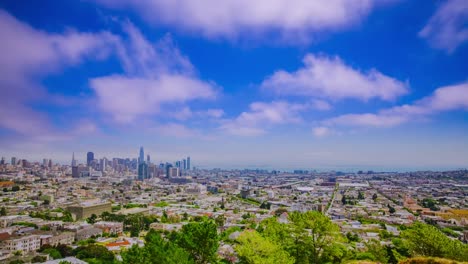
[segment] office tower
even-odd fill
[[[49,166],[47,167],[52,168],[52,159],[49,159]]]
[[[166,163],[166,177],[169,178],[170,176],[170,171],[173,166],[170,164]]]
[[[101,172],[104,172],[106,170],[107,164],[107,160],[106,158],[102,158],[100,161],[100,167],[99,167]]]
[[[147,158],[147,162],[149,165],[150,161],[150,155],[148,153]]]
[[[92,165],[91,164],[94,159],[94,153],[92,152],[88,152],[87,155],[87,165],[88,167]]]
[[[72,160],[71,165],[72,167],[76,166],[76,162],[74,154],[74,151],[72,155]]]
[[[43,167],[47,167],[48,165],[48,159],[43,159]]]
[[[0,165],[4,165],[5,163],[5,159],[3,156],[0,162]]]
[[[144,151],[142,146],[141,145],[140,150],[138,164],[141,164],[145,162],[144,157]]]
[[[181,166],[181,162],[180,161],[176,161],[175,163],[175,167],[180,168]]]
[[[187,168],[187,160],[185,159],[183,159],[183,169],[186,170]]]
[[[17,161],[16,157],[12,157],[11,160],[11,164],[13,165],[17,165]]]
[[[169,176],[167,177],[176,177],[180,176],[180,171],[178,167],[172,167],[168,169]]]
[[[147,179],[149,178],[148,170],[148,166],[147,164],[143,162],[138,165],[138,180],[144,181],[142,180]]]
[[[190,157],[187,157],[187,170],[190,170],[191,168],[191,162]]]

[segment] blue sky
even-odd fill
[[[27,3],[7,0],[0,3],[0,65],[0,135],[1,155],[39,160],[45,157],[68,163],[73,151],[81,162],[87,151],[94,151],[97,157],[136,157],[140,144],[157,161],[173,161],[190,154],[195,166],[208,167],[327,168],[437,169],[468,167],[468,3],[463,0],[433,1],[381,0],[286,1],[208,0],[197,1],[129,0],[45,1]]]

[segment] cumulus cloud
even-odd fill
[[[382,3],[391,2],[387,0],[358,0],[352,1],[344,0],[316,1],[300,0],[296,1],[278,0],[259,0],[255,1],[245,0],[227,0],[223,1],[209,0],[194,1],[190,0],[169,1],[163,0],[143,0],[139,1],[123,0],[94,0],[102,5],[115,9],[132,9],[149,22],[158,25],[164,24],[176,27],[184,31],[200,33],[208,37],[215,37],[236,38],[242,35],[252,38],[256,36],[273,33],[277,33],[283,41],[309,41],[311,34],[342,29],[358,23],[366,17],[372,9]]]
[[[419,33],[420,37],[427,39],[432,46],[438,49],[443,49],[450,53],[454,52],[457,48],[468,40],[468,2],[465,0],[447,0],[441,4],[425,26]]]
[[[299,114],[301,112],[309,108],[307,105],[290,103],[283,101],[275,101],[270,103],[260,102],[255,102],[249,105],[250,111],[242,112],[238,117],[231,119],[223,120],[220,128],[224,131],[234,135],[247,136],[257,136],[265,133],[267,128],[273,125],[289,124],[302,122],[302,119]]]
[[[212,85],[204,82],[197,79],[181,75],[162,75],[158,78],[153,79],[143,78],[135,78],[118,75],[90,79],[90,85],[96,93],[100,109],[113,116],[116,121],[125,123],[130,122],[140,115],[148,115],[160,113],[161,105],[165,103],[184,103],[191,100],[198,99],[211,99],[215,97],[215,92]]]
[[[346,65],[339,57],[329,57],[322,55],[307,54],[303,60],[305,66],[293,72],[281,70],[277,71],[262,82],[261,86],[263,89],[272,91],[280,95],[293,95],[298,96],[321,97],[335,99],[354,98],[362,100],[368,100],[372,98],[378,98],[383,100],[390,101],[408,92],[408,85],[394,78],[387,76],[375,69],[364,72]]]
[[[0,87],[2,94],[0,98],[0,127],[31,137],[39,137],[49,133],[54,135],[54,128],[46,114],[35,110],[28,105],[41,100],[47,100],[51,102],[59,102],[60,97],[49,94],[46,88],[40,85],[40,78],[47,74],[55,73],[66,67],[77,65],[86,58],[97,59],[105,58],[110,52],[109,46],[115,41],[114,36],[108,32],[93,33],[70,31],[62,33],[49,33],[36,29],[12,16],[6,12],[0,9],[0,35],[2,39],[0,43]],[[56,134],[56,138],[61,137]]]
[[[383,127],[390,127],[395,126],[420,118],[426,118],[434,114],[446,111],[457,110],[468,110],[468,83],[465,83],[437,88],[432,94],[417,101],[412,104],[403,105],[381,110],[377,113],[352,114],[348,114],[329,119],[323,122],[326,126],[340,125],[349,126]]]
[[[182,104],[197,99],[215,99],[218,87],[214,83],[201,80],[195,76],[193,67],[189,60],[181,54],[172,41],[171,37],[167,35],[157,43],[153,44],[148,41],[134,25],[127,21],[122,24],[128,38],[121,41],[117,47],[117,52],[124,69],[124,74],[99,77],[90,80],[90,87],[95,91],[99,108],[113,117],[116,122],[127,123],[133,121],[140,116],[149,116],[160,113],[162,106],[169,104]],[[192,114],[186,111],[177,117],[184,118]]]

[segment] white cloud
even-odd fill
[[[223,109],[209,109],[208,110],[200,112],[203,115],[205,115],[212,118],[220,118],[225,114]]]
[[[292,73],[282,70],[276,71],[273,75],[264,80],[260,87],[270,90],[280,95],[294,95],[299,96],[322,97],[334,99],[355,98],[363,100],[367,100],[373,98],[378,98],[389,101],[407,93],[407,84],[385,75],[374,69],[364,72],[346,65],[339,57],[330,57],[319,55],[307,54],[303,60],[305,66]]]
[[[306,110],[309,106],[300,104],[294,104],[283,101],[275,101],[270,103],[256,102],[249,105],[250,111],[241,113],[237,118],[225,120],[222,121],[221,129],[231,134],[243,136],[257,136],[265,133],[267,128],[273,125],[289,124],[303,122],[299,114],[302,111]]]
[[[114,117],[115,121],[124,123],[133,121],[137,116],[156,114],[160,112],[161,106],[165,103],[184,103],[191,100],[198,99],[214,99],[216,94],[212,85],[196,79],[181,75],[163,75],[156,79],[135,78],[118,75],[95,78],[90,81],[90,85],[97,94],[99,108]]]
[[[468,40],[468,1],[464,0],[447,0],[441,4],[425,26],[419,33],[419,36],[427,39],[433,47],[446,50],[448,53],[452,53],[458,47]]]
[[[169,114],[169,116],[170,116],[180,121],[188,120],[189,118],[196,117],[197,119],[206,118],[217,119],[221,118],[224,114],[224,110],[220,109],[210,109],[198,111],[193,111],[187,106],[181,108],[181,109]]]
[[[199,132],[189,128],[181,124],[175,123],[170,123],[166,124],[163,124],[159,125],[152,129],[154,130],[158,133],[165,136],[181,138],[188,138],[197,136],[197,138],[200,134]]]
[[[347,28],[358,23],[365,18],[372,9],[382,3],[391,2],[384,0],[338,0],[320,1],[298,0],[294,1],[280,0],[258,0],[254,1],[246,0],[203,0],[199,1],[185,0],[174,1],[160,0],[142,0],[138,1],[124,0],[94,0],[107,7],[117,9],[133,9],[146,20],[157,25],[163,24],[177,27],[183,31],[200,33],[208,37],[219,37],[236,38],[242,35],[250,38],[277,32],[283,41],[309,41],[312,33],[318,33],[326,31],[333,31]]]
[[[317,137],[323,137],[329,135],[331,132],[330,128],[321,126],[322,127],[317,127],[313,128],[313,131],[312,129],[313,134]]]
[[[468,82],[460,84],[442,87],[435,90],[432,94],[417,101],[412,104],[399,106],[379,111],[378,113],[350,114],[343,115],[323,121],[324,125],[331,126],[335,125],[354,126],[383,127],[390,127],[398,125],[420,118],[426,118],[431,115],[446,111],[462,109],[460,110],[468,110]]]
[[[311,101],[313,102],[311,103],[313,108],[318,110],[325,111],[330,110],[332,107],[328,102],[323,100],[318,100],[316,99]]]
[[[40,85],[40,78],[47,74],[56,73],[64,68],[76,65],[86,58],[99,59],[105,58],[109,53],[112,45],[115,41],[115,37],[108,32],[92,33],[77,32],[71,30],[62,34],[56,33],[48,33],[34,28],[25,23],[18,20],[5,11],[0,10],[0,35],[2,39],[0,43],[0,87],[2,94],[0,98],[0,126],[16,133],[30,137],[43,138],[45,134],[54,135],[56,131],[46,114],[35,110],[29,104],[43,100],[53,103],[61,97],[49,93],[46,88]],[[57,140],[62,136],[56,135]]]
[[[200,80],[194,74],[194,69],[190,62],[174,45],[170,36],[168,35],[154,45],[149,42],[134,25],[127,21],[123,23],[124,31],[128,34],[128,39],[121,42],[117,46],[117,52],[126,74],[99,77],[91,79],[90,86],[95,91],[99,108],[113,117],[115,121],[123,123],[130,122],[141,116],[149,116],[160,113],[162,107],[166,104],[183,104],[196,99],[215,99],[217,86],[213,83]],[[187,118],[192,115],[188,107],[188,111],[175,113],[177,119]]]

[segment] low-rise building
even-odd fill
[[[57,246],[58,244],[65,245],[69,245],[73,243],[75,238],[75,234],[72,232],[64,232],[60,233],[43,235],[41,237],[41,245],[43,245],[47,244],[53,246]]]
[[[39,249],[41,245],[41,240],[39,235],[28,235],[26,236],[13,236],[8,239],[3,241],[2,246],[3,249],[11,252],[15,251],[19,251],[26,252],[35,251]]]
[[[117,222],[109,222],[101,221],[94,224],[94,227],[97,228],[101,229],[103,232],[111,234],[121,234],[123,231],[123,223]]]
[[[76,241],[79,241],[88,239],[92,237],[101,236],[103,232],[102,230],[98,228],[91,227],[89,228],[82,229],[77,231],[75,235]]]

